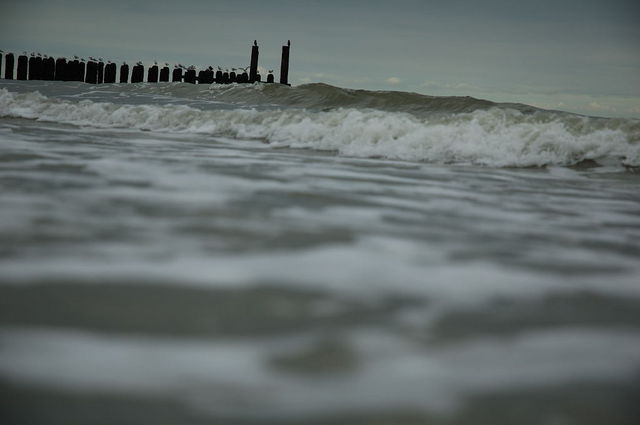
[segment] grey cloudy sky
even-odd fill
[[[164,1],[130,0],[93,1],[89,0],[0,0],[0,48],[11,51],[37,51],[54,55],[102,56],[106,59],[179,62],[198,65],[245,66],[249,63],[250,45],[255,38],[261,44],[260,65],[266,69],[279,69],[281,44],[292,39],[291,79],[294,84],[319,81],[344,87],[380,90],[404,90],[436,95],[467,95],[499,101],[512,101],[596,115],[640,117],[640,0],[544,0],[520,2],[516,0],[406,0],[384,1],[203,0]]]

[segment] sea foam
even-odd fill
[[[71,101],[47,97],[37,92],[17,93],[0,88],[0,116],[31,119],[84,126],[134,129],[163,132],[185,132],[263,141],[273,146],[330,151],[346,156],[383,158],[440,163],[465,163],[501,167],[520,167],[577,164],[586,160],[608,163],[614,161],[630,166],[640,166],[640,121],[630,120],[593,118],[543,111],[527,113],[515,109],[497,106],[463,113],[444,113],[421,116],[405,112],[397,112],[368,108],[352,108],[342,107],[317,110],[290,108],[264,110],[246,109],[203,110],[183,105],[168,106],[155,104],[127,105],[85,100]]]

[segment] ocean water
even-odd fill
[[[636,424],[640,408],[640,120],[594,118],[469,98],[432,97],[406,93],[347,90],[320,84],[286,87],[277,85],[203,86],[180,84],[99,85],[2,80],[0,88],[0,420],[4,424],[550,424]]]

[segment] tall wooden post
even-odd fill
[[[257,81],[258,67],[259,48],[256,41],[254,39],[254,44],[252,47],[250,66],[250,71],[249,78],[251,83]]]
[[[283,84],[289,85],[288,81],[289,63],[290,41],[288,41],[287,45],[282,46],[282,53],[280,73],[280,83]]]
[[[5,56],[5,61],[4,78],[7,79],[13,79],[14,60],[14,56],[13,53],[10,53]]]

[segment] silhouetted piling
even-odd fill
[[[78,61],[76,71],[77,74],[76,81],[81,82],[83,82],[86,68],[86,64],[83,59],[82,61]]]
[[[58,81],[65,81],[66,79],[66,66],[67,62],[65,58],[58,58],[55,62],[55,80]]]
[[[217,70],[215,74],[215,82],[219,84],[221,84],[223,79],[223,74],[221,70]]]
[[[183,72],[181,68],[175,67],[172,73],[172,82],[182,82],[183,76]]]
[[[3,56],[2,52],[1,54],[0,52],[0,69],[2,68]]]
[[[214,72],[212,67],[209,67],[205,72],[206,84],[213,84],[214,82]]]
[[[28,69],[28,59],[26,55],[22,55],[18,57],[17,70],[17,74],[16,79],[19,80],[26,80],[28,75],[27,73]]]
[[[196,73],[195,69],[188,69],[185,74],[184,77],[184,82],[194,84],[196,83]]]
[[[144,76],[144,69],[143,65],[139,64],[138,64],[133,67],[132,72],[131,79],[131,83],[138,83],[143,82]]]
[[[246,71],[241,74],[241,83],[248,83],[249,81],[249,77]]]
[[[104,81],[104,65],[105,65],[103,61],[99,61],[97,67],[97,84],[102,84]]]
[[[267,81],[265,82],[270,83],[274,83],[274,75],[270,73],[269,73],[267,77]]]
[[[250,68],[249,79],[251,83],[257,81],[258,65],[259,49],[257,44],[255,40],[253,45],[252,48],[250,66]]]
[[[85,82],[91,84],[97,84],[97,82],[98,64],[94,61],[90,60],[86,65],[86,73]]]
[[[229,74],[228,72],[224,72],[222,76],[222,83],[225,84],[229,84],[230,80],[229,78]]]
[[[116,82],[116,64],[114,63],[109,63],[105,65],[104,76],[104,83],[110,84]]]
[[[160,82],[168,82],[169,80],[169,73],[170,71],[168,67],[166,66],[160,70],[160,76],[159,78]]]
[[[152,83],[157,83],[158,81],[158,66],[156,65],[152,65],[148,70],[147,78],[147,82]]]
[[[51,81],[55,79],[55,61],[53,57],[48,57],[44,59],[43,60],[43,72],[42,79],[47,81]]]
[[[288,42],[287,45],[282,46],[282,53],[280,73],[280,83],[288,85],[289,60],[290,46],[290,42]]]
[[[36,59],[35,55],[28,58],[28,80],[34,80],[39,79],[37,76],[38,68],[37,70]]]
[[[119,82],[122,83],[126,83],[128,82],[129,74],[129,67],[126,63],[122,65],[121,64],[120,71]]]
[[[35,60],[35,65],[36,69],[35,72],[35,79],[38,80],[42,80],[44,71],[43,68],[43,58],[39,56],[37,56]]]
[[[4,78],[7,79],[12,80],[13,78],[14,61],[14,57],[13,53],[10,53],[5,56],[5,61]]]

